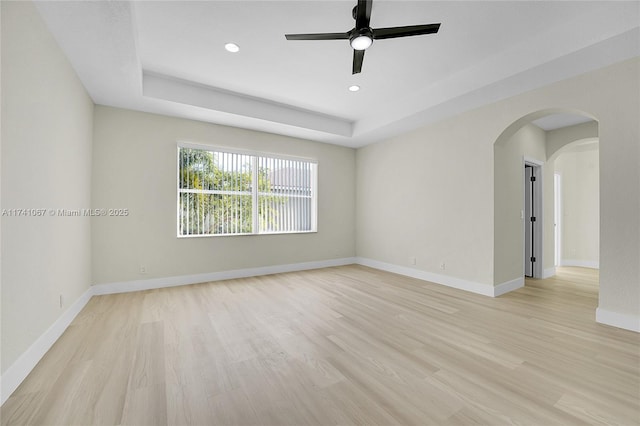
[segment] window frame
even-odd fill
[[[178,141],[176,148],[176,172],[175,176],[176,190],[176,238],[226,237],[251,236],[278,235],[317,233],[318,215],[318,162],[315,158],[287,155],[270,152],[247,150],[218,145],[210,145],[185,141]],[[180,148],[191,149],[248,156],[252,156],[252,183],[251,187],[252,225],[253,232],[247,233],[203,234],[193,234],[181,235],[180,230],[181,205],[180,200],[181,193],[180,182]],[[260,191],[253,181],[257,176],[255,164],[260,157],[281,160],[299,161],[311,163],[311,204],[310,215],[311,229],[298,231],[284,231],[260,232],[258,221],[258,211],[256,207]]]

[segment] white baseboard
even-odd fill
[[[246,277],[272,274],[347,265],[356,263],[356,258],[352,257],[283,265],[279,265],[202,274],[142,280],[96,285],[91,287],[72,305],[14,362],[0,378],[1,405],[7,400],[67,328],[78,314],[93,296],[151,289]]]
[[[525,283],[524,277],[518,277],[518,278],[496,285],[493,289],[493,297],[497,297],[499,296],[518,289],[524,287]]]
[[[199,274],[168,277],[140,280],[99,284],[93,286],[94,295],[100,295],[122,293],[153,289],[193,284],[240,278],[252,277],[257,276],[322,268],[347,265],[356,263],[356,258],[352,257],[348,258],[343,258],[309,262],[242,269],[216,272]]]
[[[429,272],[416,269],[383,262],[367,258],[357,257],[357,263],[361,265],[370,267],[419,279],[478,294],[494,297],[495,286],[465,280],[453,277]]]
[[[599,269],[599,261],[580,260],[570,259],[562,259],[560,262],[560,266],[581,267],[589,268],[594,269]]]
[[[550,267],[552,268],[548,268],[544,269],[543,274],[543,279],[549,278],[556,275],[556,267]]]
[[[599,307],[596,310],[596,322],[640,333],[640,317],[628,314],[623,314],[603,309]]]
[[[494,286],[470,281],[420,270],[359,257],[343,258],[283,265],[278,265],[201,274],[102,284],[92,286],[51,325],[7,370],[0,378],[0,405],[5,402],[67,328],[78,314],[93,296],[151,289],[255,276],[347,265],[354,263],[435,283],[487,296],[496,297],[522,287],[525,279],[519,278]],[[598,308],[596,312],[596,322],[638,332],[640,332],[640,318],[630,315],[616,313]]]
[[[73,320],[89,301],[93,294],[92,288],[90,288],[74,303],[32,344],[4,373],[0,378],[0,386],[1,400],[0,404],[3,404],[22,382],[47,352],[64,332]]]

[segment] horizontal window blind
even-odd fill
[[[278,233],[312,232],[316,230],[316,196],[317,164],[307,160],[290,159],[259,155],[179,147],[178,152],[178,236],[232,235]]]

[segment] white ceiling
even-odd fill
[[[286,41],[284,33],[345,32],[355,26],[351,13],[355,0],[323,1],[236,1],[38,2],[38,9],[96,103],[182,117],[356,147],[384,139],[434,121],[476,107],[629,58],[640,55],[640,3],[636,1],[491,1],[373,1],[371,27],[383,27],[442,22],[439,34],[377,41],[366,51],[362,73],[351,76],[352,51],[347,41]],[[223,49],[226,42],[238,43],[241,52],[232,55]],[[353,83],[362,87],[356,94],[346,90]]]
[[[554,130],[566,127],[593,121],[591,118],[585,116],[570,114],[563,113],[561,114],[551,114],[536,120],[532,121],[533,124],[546,131]]]

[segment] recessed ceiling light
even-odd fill
[[[239,51],[240,50],[239,46],[234,43],[228,43],[226,44],[225,45],[225,49],[230,52],[235,53]]]
[[[356,85],[353,85],[349,87],[348,90],[352,92],[356,92],[360,90],[360,86]]]

